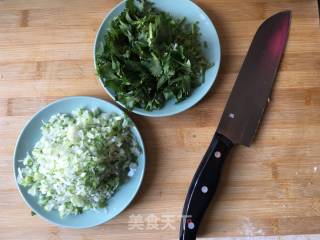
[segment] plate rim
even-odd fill
[[[113,12],[124,4],[125,4],[126,0],[122,0],[122,1],[115,5],[104,17],[100,24],[95,36],[93,50],[94,67],[96,78],[105,91],[112,99],[114,101],[122,107],[129,111],[141,116],[152,117],[156,118],[157,117],[167,117],[175,115],[186,111],[190,109],[203,100],[213,86],[218,76],[220,70],[222,54],[221,53],[221,47],[220,38],[217,30],[211,19],[201,7],[191,0],[179,0],[182,1],[188,1],[192,6],[196,8],[208,19],[211,26],[215,33],[216,33],[218,46],[218,58],[214,65],[218,68],[214,76],[206,89],[201,97],[193,102],[188,106],[179,110],[175,110],[168,113],[158,113],[155,111],[140,111],[145,109],[138,108],[128,109],[124,104],[119,101],[115,99],[115,97],[105,85],[100,77],[97,73],[96,56],[98,42],[98,38],[100,34],[102,27],[106,21]],[[189,97],[188,98],[192,96],[193,92]]]
[[[127,115],[123,109],[116,105],[110,102],[103,99],[97,97],[81,95],[82,96],[73,96],[63,97],[51,102],[48,104],[42,107],[28,119],[21,129],[18,135],[15,145],[12,158],[13,162],[12,167],[15,184],[21,197],[25,203],[30,209],[33,212],[42,219],[49,223],[63,228],[76,229],[85,229],[95,227],[106,223],[112,220],[125,211],[134,200],[138,194],[141,189],[146,169],[146,154],[145,145],[141,134],[137,126],[130,116]],[[133,126],[136,130],[137,136],[141,142],[142,154],[142,160],[143,164],[141,174],[139,178],[137,188],[132,197],[115,215],[102,221],[92,224],[81,225],[77,226],[73,225],[65,225],[51,220],[44,216],[32,207],[31,205],[24,196],[17,181],[16,168],[17,170],[17,162],[16,157],[19,143],[23,134],[25,130],[33,120],[36,116],[43,112],[48,108],[58,103],[65,101],[71,101],[76,99],[90,99],[90,100],[103,102],[105,104],[111,105],[121,112],[123,114],[127,116],[133,122]]]

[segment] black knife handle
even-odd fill
[[[188,191],[183,210],[180,227],[180,240],[195,240],[198,229],[202,218],[213,196],[217,189],[221,171],[225,159],[232,148],[234,144],[229,139],[218,133],[216,133],[213,138],[208,149],[201,162],[194,176]]]

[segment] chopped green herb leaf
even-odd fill
[[[211,66],[203,55],[203,51],[202,46],[206,47],[207,43],[201,43],[198,22],[188,23],[185,18],[176,18],[165,12],[156,9],[153,4],[146,0],[142,0],[136,4],[134,0],[128,0],[124,11],[118,16],[114,18],[105,34],[105,43],[101,52],[97,54],[97,73],[103,81],[106,86],[114,91],[116,99],[130,109],[137,107],[150,111],[162,108],[168,100],[173,99],[177,102],[181,102],[192,94],[193,89],[200,85],[203,81],[205,72]]]

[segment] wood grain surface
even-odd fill
[[[19,131],[35,112],[50,102],[65,96],[84,95],[97,96],[111,101],[95,78],[92,53],[95,34],[104,16],[117,4],[117,0],[0,0],[0,212],[0,239],[10,240],[31,239],[65,240],[136,239],[178,239],[179,217],[190,181],[213,135],[234,82],[252,38],[257,28],[264,19],[280,10],[291,9],[293,13],[292,23],[288,44],[275,86],[270,104],[255,141],[250,148],[238,147],[227,161],[219,194],[208,210],[199,233],[199,237],[215,237],[302,234],[320,233],[320,41],[317,0],[200,0],[196,1],[207,13],[217,27],[222,45],[222,64],[215,86],[202,101],[190,110],[173,117],[153,119],[130,114],[140,129],[147,148],[147,169],[142,188],[137,197],[127,210],[109,223],[91,229],[73,230],[56,227],[36,216],[31,216],[30,211],[18,193],[12,172],[12,155]],[[130,229],[130,221],[141,216],[145,227],[150,215],[156,217],[159,229]],[[170,226],[165,227],[166,215],[173,216]]]

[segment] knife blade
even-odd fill
[[[279,65],[283,55],[288,37],[291,18],[291,11],[283,11],[272,16],[263,22],[256,32],[242,66],[228,100],[216,132],[194,176],[188,191],[183,210],[180,227],[180,240],[192,240],[196,239],[196,235],[203,216],[218,186],[219,179],[223,164],[229,153],[234,146],[238,144],[250,146],[253,140],[269,100],[272,89],[277,73]]]

